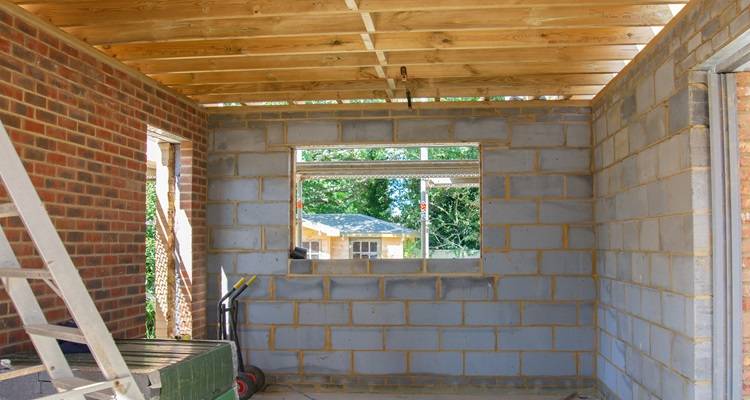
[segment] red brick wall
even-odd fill
[[[747,217],[750,213],[750,73],[737,74],[738,115],[738,125],[741,190],[741,205],[743,217],[742,230],[743,302],[743,351],[744,355],[743,364],[743,391],[745,396],[750,396],[750,221]]]
[[[193,228],[193,266],[191,288],[194,336],[201,337],[205,330],[205,205],[206,115],[196,106],[146,79],[109,64],[52,34],[47,24],[26,20],[0,11],[0,119],[8,130],[55,224],[101,313],[115,337],[138,337],[144,335],[144,261],[146,145],[147,126],[151,125],[189,140],[182,146],[181,201]],[[26,337],[4,290],[0,290],[0,354],[14,351],[25,345]],[[1,221],[23,264],[28,267],[42,265],[17,218]],[[42,284],[35,286],[50,321],[67,319],[63,303]]]

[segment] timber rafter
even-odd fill
[[[287,103],[355,99],[400,99],[406,92],[400,77],[400,66],[408,67],[410,89],[415,97],[468,97],[482,99],[522,96],[560,96],[564,98],[592,97],[640,51],[688,0],[233,0],[13,0],[15,3],[169,87],[204,104],[283,102]]]

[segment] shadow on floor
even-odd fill
[[[307,392],[296,388],[284,387],[277,389],[273,388],[265,393],[260,393],[253,396],[252,400],[600,400],[601,397],[596,396],[594,391],[588,390],[547,390],[543,391],[535,390],[520,390],[514,389],[495,393],[473,394],[428,394],[410,393],[406,394],[384,393],[345,393],[339,392],[325,393]]]

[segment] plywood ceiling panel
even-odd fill
[[[244,103],[360,99],[394,100],[405,96],[407,88],[416,97],[562,96],[594,96],[667,23],[687,0],[252,0],[19,0],[14,2],[116,58],[201,103]],[[409,81],[401,82],[401,66],[408,68]]]

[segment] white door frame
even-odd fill
[[[707,72],[709,95],[709,131],[711,166],[712,274],[712,345],[712,378],[713,400],[741,400],[743,388],[742,275],[742,219],[740,197],[740,175],[736,85],[735,72],[750,71],[750,29],[711,56],[699,69]]]
[[[710,123],[709,138],[710,142],[711,174],[712,251],[713,355],[713,400],[742,400],[742,267],[741,259],[742,237],[741,225],[739,145],[738,137],[736,85],[734,74],[711,71],[708,75]]]

